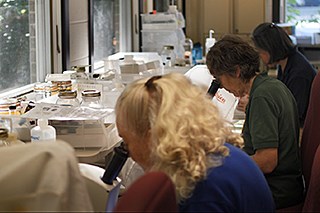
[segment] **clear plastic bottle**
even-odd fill
[[[49,125],[48,124],[48,120],[46,119],[38,119],[37,124],[37,126],[33,127],[31,130],[31,142],[55,142],[56,140],[56,131],[54,127]]]
[[[194,44],[192,51],[192,61],[193,65],[200,64],[202,63],[203,57],[203,50],[202,45],[198,42]]]
[[[101,95],[100,91],[96,90],[85,90],[83,91],[82,92],[82,101],[81,106],[84,106],[92,108],[102,108],[101,99]]]
[[[80,103],[78,99],[77,98],[77,91],[73,90],[71,91],[60,91],[58,95],[59,98],[57,99],[56,104],[62,105],[65,106],[76,107],[80,106]]]
[[[213,38],[214,30],[209,30],[209,36],[210,37],[206,38],[205,49],[205,54],[206,56],[212,46],[215,44],[216,40],[217,39]]]

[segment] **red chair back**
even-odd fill
[[[320,143],[320,132],[319,128],[320,118],[320,71],[314,79],[311,90],[308,109],[306,117],[302,134],[301,145],[302,172],[304,176],[307,194],[311,191],[310,193],[315,194],[314,189],[311,189],[313,186],[312,185],[309,187],[310,183],[311,173],[312,167],[314,162],[315,154]],[[304,207],[304,202],[295,206],[277,210],[277,212],[300,212],[304,209],[310,208],[310,204],[306,204],[306,207]],[[307,203],[312,201],[311,195],[310,194],[306,201]]]
[[[309,186],[303,208],[303,212],[320,212],[320,146],[318,146],[317,150],[314,157],[311,174],[310,179]]]
[[[301,148],[302,166],[303,174],[305,179],[306,187],[306,191],[308,189],[313,161],[316,150],[320,143],[320,128],[319,130],[320,119],[320,71],[314,79],[311,90],[308,109],[303,130],[301,142]]]
[[[136,212],[178,212],[178,209],[175,192],[175,188],[170,178],[165,174],[161,172],[151,172],[144,175],[139,178],[133,183],[129,187],[122,197],[120,197],[118,202],[113,212],[129,212],[127,211]]]

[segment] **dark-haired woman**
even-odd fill
[[[273,23],[262,23],[255,28],[252,35],[253,42],[259,53],[261,59],[266,66],[277,66],[277,78],[287,86],[295,98],[298,107],[300,127],[303,127],[304,122],[308,106],[311,86],[316,73],[315,69],[306,58],[303,54],[299,52],[288,35],[283,28],[280,27]]]

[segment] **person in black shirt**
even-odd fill
[[[255,28],[252,35],[252,39],[263,63],[268,66],[277,66],[277,78],[287,86],[295,98],[298,107],[300,127],[303,127],[304,122],[308,106],[311,86],[316,73],[315,69],[306,58],[303,54],[299,52],[284,29],[273,23],[266,22],[259,25]]]

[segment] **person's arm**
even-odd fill
[[[276,148],[264,148],[266,149],[261,149],[257,150],[255,154],[251,156],[252,158],[257,164],[263,173],[266,174],[270,173],[274,170],[278,163],[278,149]]]
[[[250,130],[251,140],[253,147],[252,159],[256,162],[259,167],[264,174],[268,174],[274,170],[278,164],[278,158],[279,136],[279,129],[278,125],[279,121],[278,119],[280,111],[273,99],[261,96],[252,100],[249,110],[249,121],[248,119]]]
[[[247,104],[248,104],[249,99],[249,95],[245,95],[242,97],[240,97],[239,101],[236,108],[238,108],[236,109],[245,113]]]

